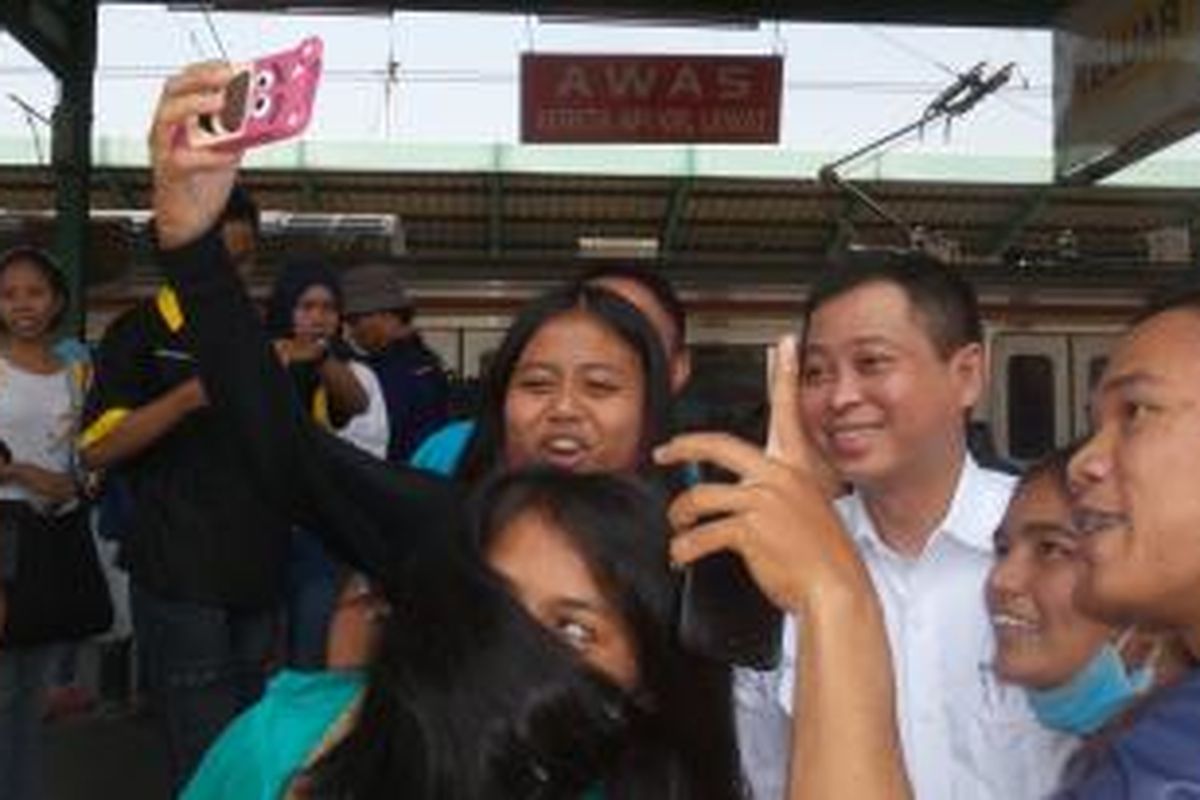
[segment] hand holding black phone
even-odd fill
[[[778,665],[781,654],[782,613],[761,591],[738,554],[723,550],[707,556],[687,566],[684,573],[679,626],[680,641],[688,649],[728,664],[768,671]],[[708,482],[730,482],[735,476],[713,468],[700,468],[701,475]]]
[[[681,602],[680,635],[684,646],[730,664],[764,670],[774,668],[781,658],[783,607],[792,607],[796,594],[791,566],[796,556],[804,561],[803,548],[795,549],[791,528],[791,499],[798,499],[796,524],[803,525],[805,497],[797,492],[796,476],[804,473],[805,445],[799,416],[797,344],[794,337],[785,337],[769,358],[771,401],[766,450],[735,438],[700,434],[687,445],[668,445],[663,461],[670,463],[689,458],[705,462],[689,469],[714,488],[727,485],[729,490],[699,492],[680,502],[673,515],[678,535],[704,537],[708,542],[688,555]],[[773,490],[750,497],[733,485],[761,480]]]

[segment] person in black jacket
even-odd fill
[[[119,316],[104,334],[95,361],[94,381],[85,404],[80,450],[88,468],[110,470],[128,490],[133,512],[121,545],[121,558],[129,568],[137,641],[146,663],[150,687],[162,711],[174,782],[182,785],[202,754],[229,719],[259,696],[272,650],[278,605],[281,599],[289,529],[286,518],[276,506],[263,504],[251,481],[242,437],[225,414],[211,408],[197,371],[194,331],[174,289],[163,285],[154,296]],[[243,266],[253,260],[247,240],[257,226],[254,207],[240,190],[222,203],[218,227],[230,259]],[[231,268],[230,279],[240,286],[241,275]]]

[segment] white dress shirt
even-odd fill
[[[896,553],[880,539],[858,492],[837,501],[838,510],[867,567],[883,608],[895,674],[899,729],[908,772],[917,800],[1033,800],[1046,796],[1054,787],[1075,740],[1042,729],[1028,708],[1022,690],[998,683],[991,669],[994,641],[984,601],[984,583],[993,560],[992,535],[1003,516],[1014,482],[1010,476],[981,468],[967,456],[950,507],[919,557],[913,559]],[[797,639],[794,619],[786,620],[782,664],[769,674],[740,669],[734,686],[743,765],[756,800],[783,799]]]

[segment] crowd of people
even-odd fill
[[[919,254],[869,254],[831,267],[811,288],[799,338],[787,337],[775,348],[764,442],[717,431],[680,431],[672,406],[690,378],[684,306],[656,273],[626,266],[594,269],[534,299],[516,315],[488,368],[473,417],[449,421],[444,371],[414,329],[414,308],[393,268],[369,263],[339,274],[317,259],[286,262],[262,314],[244,289],[258,231],[254,204],[236,184],[240,155],[192,148],[176,135],[189,118],[219,110],[229,68],[200,64],[167,81],[150,132],[155,230],[164,288],[109,326],[85,381],[54,352],[55,326],[69,298],[52,258],[28,248],[0,257],[0,496],[0,620],[22,579],[22,546],[38,521],[70,518],[98,491],[120,497],[121,561],[129,573],[137,646],[169,749],[174,790],[185,798],[557,798],[685,800],[1200,798],[1200,500],[1190,484],[1200,460],[1200,292],[1175,294],[1134,323],[1115,351],[1094,396],[1094,433],[1014,476],[976,462],[964,423],[986,387],[986,354],[975,294],[961,274]],[[678,633],[685,575],[716,552],[735,553],[759,591],[785,615],[779,666],[752,670],[685,645]],[[0,800],[36,798],[39,695],[54,645],[16,642],[5,619],[0,646]]]

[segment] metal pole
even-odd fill
[[[67,19],[70,29],[71,59],[61,74],[59,98],[52,117],[51,163],[56,187],[56,224],[54,250],[64,271],[71,293],[71,306],[64,322],[64,333],[82,338],[84,330],[85,289],[85,269],[88,251],[88,222],[90,202],[91,156],[91,135],[93,116],[93,90],[97,43],[97,3],[88,1],[68,3]]]

